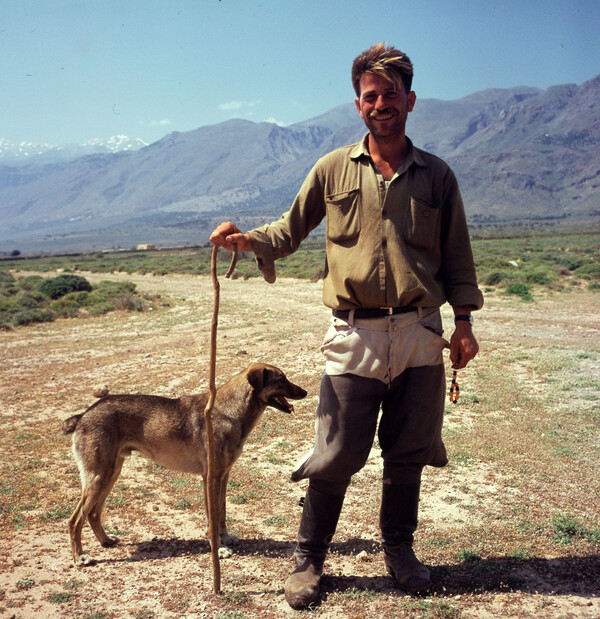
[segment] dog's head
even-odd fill
[[[294,408],[286,399],[303,399],[308,394],[305,390],[289,381],[283,372],[279,368],[267,364],[257,363],[250,366],[247,370],[248,380],[254,389],[257,396],[267,405],[286,413],[292,413]]]

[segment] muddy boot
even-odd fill
[[[298,543],[294,556],[296,567],[287,579],[284,586],[286,602],[294,609],[304,609],[319,598],[319,584],[323,570],[323,565],[330,543],[335,531],[344,499],[344,494],[328,494],[315,489],[311,483],[306,494],[298,535]]]
[[[406,484],[383,484],[380,523],[383,542],[385,564],[389,574],[396,580],[400,588],[410,593],[416,593],[426,589],[431,585],[430,573],[427,567],[418,560],[413,551],[413,535],[417,526],[420,483]]]

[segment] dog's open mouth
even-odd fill
[[[294,407],[287,401],[285,397],[279,395],[269,398],[268,405],[286,413],[294,413]]]

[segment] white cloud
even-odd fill
[[[219,109],[223,111],[227,111],[244,108],[245,107],[252,107],[258,105],[259,101],[248,102],[246,101],[238,101],[234,100],[229,102],[223,103],[218,106]]]
[[[289,124],[271,117],[270,117],[266,119],[265,118],[265,122],[276,124],[276,125],[284,127],[288,125]]]
[[[168,119],[162,119],[160,120],[155,120],[151,121],[151,125],[154,126],[166,126],[171,125],[172,120]]]

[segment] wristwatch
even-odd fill
[[[455,324],[460,321],[464,321],[470,323],[472,326],[473,322],[473,316],[470,314],[463,314],[461,315],[455,315],[454,318]]]

